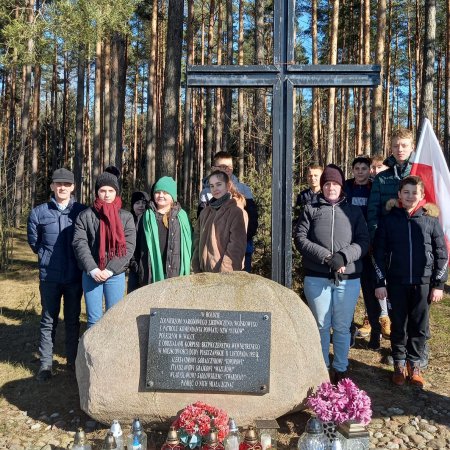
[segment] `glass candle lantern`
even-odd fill
[[[338,431],[343,437],[343,450],[369,450],[369,433],[364,425],[354,421],[349,421],[343,423],[338,426]]]
[[[228,425],[229,427],[229,432],[227,436],[225,438],[223,442],[225,450],[239,450],[239,446],[241,441],[239,430],[234,419],[230,417]]]
[[[323,431],[323,427],[321,421],[314,417],[309,419],[305,428],[305,432],[300,436],[297,446],[298,450],[328,450],[328,440]]]
[[[277,448],[278,432],[279,426],[276,420],[256,420],[255,423],[257,429],[259,433],[261,444],[264,450],[268,447]],[[270,436],[270,442],[268,441]]]
[[[117,449],[116,441],[114,437],[113,433],[114,432],[108,431],[105,438],[102,446],[102,450],[112,450]]]
[[[74,438],[74,442],[70,450],[92,450],[91,444],[88,441],[84,431],[82,428],[78,428]]]

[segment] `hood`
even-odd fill
[[[431,217],[439,217],[440,212],[439,208],[436,204],[432,203],[426,203],[426,204],[422,206],[423,212],[424,210],[424,215],[427,215]],[[398,199],[391,199],[386,202],[386,211],[390,211],[395,207],[400,208]]]

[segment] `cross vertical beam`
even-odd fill
[[[272,143],[273,147],[272,166],[272,279],[288,287],[292,285],[292,192],[293,120],[294,114],[293,107],[294,87],[374,87],[380,84],[380,65],[294,65],[294,0],[274,0],[274,64],[242,66],[229,65],[213,66],[187,66],[187,87],[236,87],[255,88],[268,87],[273,89],[272,104]]]
[[[293,62],[294,36],[294,0],[280,0],[274,2],[274,63],[279,72],[279,77],[273,88],[272,133],[273,145],[272,168],[272,215],[271,219],[272,233],[271,247],[272,251],[272,279],[286,286],[290,287],[292,283],[292,222],[291,218],[292,212],[292,166],[293,144],[293,87],[287,76],[287,66],[289,62]]]

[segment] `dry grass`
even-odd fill
[[[64,361],[63,324],[59,325],[55,348],[55,369],[56,375],[49,383],[39,384],[33,378],[39,366],[38,349],[40,310],[39,287],[36,257],[30,250],[26,242],[26,234],[24,229],[17,231],[14,246],[14,259],[10,271],[0,275],[0,424],[6,422],[8,413],[17,413],[17,408],[36,419],[44,412],[50,414],[57,412],[67,420],[67,431],[74,428],[68,418],[78,415],[82,422],[88,418],[79,410],[78,388],[74,376],[63,368]],[[365,347],[367,340],[358,340],[356,347],[350,351],[351,365],[351,375],[361,387],[367,390],[378,410],[392,406],[403,407],[407,415],[409,405],[414,405],[417,393],[410,389],[394,390],[389,381],[391,368],[382,364],[381,357],[389,352],[388,342],[383,340],[383,348],[381,353],[368,351]],[[431,313],[432,338],[431,342],[432,356],[429,370],[425,373],[428,384],[426,389],[432,402],[448,401],[450,393],[450,299],[447,292],[446,298],[442,303],[433,305]],[[281,432],[285,434],[286,442],[290,441],[293,435],[302,431],[307,414],[301,413],[280,419]],[[356,319],[362,321],[362,302],[359,303]],[[85,324],[85,314],[82,318],[83,327]],[[98,437],[105,430],[98,430]]]

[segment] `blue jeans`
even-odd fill
[[[92,277],[85,272],[83,272],[82,283],[86,305],[87,319],[87,327],[89,328],[97,322],[103,315],[103,296],[105,299],[105,310],[107,311],[124,297],[125,291],[125,273],[114,275],[104,282],[100,283],[96,282]]]
[[[53,282],[41,281],[39,286],[41,298],[42,314],[40,325],[40,340],[39,349],[41,366],[51,366],[53,359],[53,347],[58,323],[62,297],[64,298],[63,309],[65,328],[65,338],[66,356],[68,364],[73,364],[76,357],[79,337],[80,321],[79,321],[81,306],[82,288],[80,282],[63,284]]]
[[[330,337],[330,330],[333,329],[333,346],[334,354],[333,365],[334,369],[340,372],[346,371],[348,366],[348,356],[350,345],[350,327],[360,290],[360,279],[352,279],[340,281],[339,286],[335,285],[334,280],[330,280],[326,278],[314,277],[306,276],[304,280],[304,292],[311,310],[316,320],[320,334],[323,357],[327,367],[330,367],[329,355]]]

